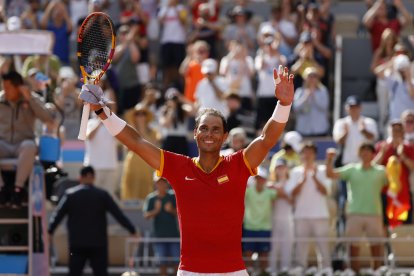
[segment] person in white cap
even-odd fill
[[[277,160],[282,158],[285,159],[289,168],[290,169],[301,164],[299,153],[301,149],[302,137],[298,132],[294,131],[290,131],[285,134],[282,141],[281,145],[281,149],[273,155],[269,166],[270,178],[272,181],[276,180],[275,169]]]
[[[272,227],[272,213],[273,203],[276,198],[277,194],[276,190],[267,188],[268,176],[268,169],[261,166],[258,169],[258,173],[255,177],[254,186],[249,187],[246,189],[245,200],[245,208],[243,237],[247,239],[256,238],[266,238],[270,239]],[[247,259],[246,264],[249,270],[253,268],[252,257],[253,253],[258,253],[259,255],[261,273],[265,273],[268,265],[268,257],[271,245],[269,241],[246,241],[244,244],[244,252]]]
[[[202,62],[201,72],[204,74],[204,78],[197,84],[195,94],[196,103],[199,108],[214,108],[218,110],[227,118],[229,112],[225,97],[228,87],[226,80],[222,77],[217,75],[217,71],[218,67],[217,62],[213,59],[207,59]]]
[[[393,59],[394,73],[387,78],[389,98],[389,120],[400,119],[402,112],[409,109],[414,109],[414,80],[411,71],[411,61],[407,55],[400,54]]]

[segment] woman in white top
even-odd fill
[[[229,45],[229,52],[226,56],[222,58],[220,64],[219,73],[225,77],[229,84],[231,90],[237,91],[242,100],[242,108],[246,110],[252,110],[253,102],[253,94],[251,78],[253,77],[254,73],[254,62],[252,57],[248,55],[247,49],[244,45],[234,39]]]
[[[271,246],[270,261],[270,268],[273,273],[286,272],[290,269],[291,265],[294,237],[294,225],[293,214],[292,199],[286,190],[286,186],[289,176],[289,168],[285,159],[278,159],[275,168],[276,181],[271,184],[270,188],[277,190],[277,198],[274,203],[273,208],[272,244]]]
[[[287,61],[286,57],[279,52],[280,36],[275,31],[273,36],[269,36],[264,39],[263,44],[260,48],[255,58],[255,69],[257,72],[258,77],[257,100],[256,107],[257,113],[255,126],[256,130],[261,129],[265,124],[270,116],[271,116],[276,105],[276,101],[272,100],[274,97],[274,89],[268,85],[273,79],[273,68],[277,68],[281,65],[286,65]]]

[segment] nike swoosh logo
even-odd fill
[[[195,180],[195,178],[191,178],[187,176],[185,176],[185,180],[192,181],[190,180]]]

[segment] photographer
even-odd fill
[[[390,28],[399,36],[401,30],[411,22],[412,22],[412,16],[408,10],[406,9],[401,0],[394,0],[390,1],[382,0],[377,0],[369,9],[364,15],[363,20],[364,25],[369,31],[371,36],[372,50],[375,51],[379,47],[382,33],[386,28]]]
[[[161,108],[160,124],[163,132],[163,138],[162,149],[181,154],[188,154],[188,144],[187,140],[188,128],[190,117],[194,116],[194,112],[192,104],[186,102],[182,94],[175,88],[171,87],[165,93],[165,97],[166,101]]]
[[[201,72],[204,74],[204,77],[198,84],[196,88],[195,95],[196,100],[198,107],[203,108],[214,108],[218,110],[226,117],[228,116],[229,112],[228,107],[226,103],[225,96],[228,86],[224,78],[220,76],[217,76],[217,62],[213,59],[208,59],[202,62]]]

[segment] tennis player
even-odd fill
[[[158,175],[168,179],[176,193],[177,207],[181,236],[181,252],[178,276],[219,274],[224,273],[231,276],[248,275],[243,261],[241,248],[242,226],[244,211],[244,199],[247,180],[250,176],[255,175],[257,166],[261,163],[278,140],[288,119],[294,94],[293,75],[289,75],[288,69],[281,66],[278,70],[274,69],[275,95],[278,101],[273,114],[264,127],[262,134],[250,143],[246,148],[224,157],[220,155],[220,150],[228,135],[225,119],[221,113],[213,109],[202,109],[196,120],[194,135],[198,148],[198,157],[192,158],[163,150],[146,141],[139,133],[110,111],[107,107],[102,108],[98,103],[102,94],[98,87],[91,85],[84,85],[81,98],[89,102],[91,107],[100,118],[110,133],[131,150],[136,153],[152,167],[157,170]]]

